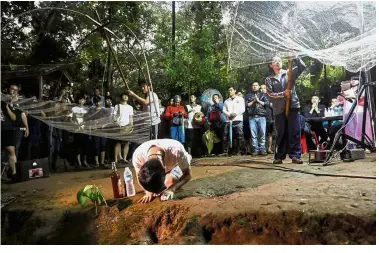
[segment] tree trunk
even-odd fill
[[[111,49],[109,47],[108,49],[108,59],[106,69],[107,67],[107,74],[106,85],[108,92],[111,89],[112,85],[112,75],[113,71],[112,70],[113,66],[112,61],[113,57],[112,59]]]
[[[176,26],[175,5],[175,1],[172,1],[172,59],[174,63],[175,61],[175,38]]]

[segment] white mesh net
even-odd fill
[[[65,103],[54,101],[37,101],[34,97],[19,100],[16,102],[17,108],[26,113],[30,116],[40,120],[50,126],[74,133],[81,133],[96,136],[106,137],[107,138],[141,143],[150,139],[150,135],[151,117],[149,112],[133,111],[132,122],[127,122],[118,114],[114,111],[114,108],[100,108],[84,106],[72,103]],[[1,101],[9,101],[9,96],[1,93]]]
[[[327,65],[340,66],[351,72],[355,72],[368,70],[376,65],[376,1],[366,2],[326,2],[322,1],[313,2],[262,1],[260,2],[231,2],[223,3],[224,10],[230,18],[227,22],[227,36],[229,55],[229,68],[233,69],[260,64],[269,63],[274,56],[286,57],[292,54],[312,57]]]

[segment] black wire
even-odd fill
[[[272,164],[271,162],[265,162],[254,160],[245,160],[245,161],[221,163],[212,163],[214,164],[208,163],[197,163],[195,162],[190,165],[195,166],[205,166],[203,167],[212,166],[225,166],[232,165],[237,167],[248,168],[263,170],[277,170],[285,172],[298,173],[307,174],[317,176],[339,177],[353,178],[370,179],[374,179],[375,181],[376,177],[374,176],[370,176],[350,175],[340,174],[319,173],[309,172],[302,170],[298,170]],[[245,164],[249,162],[253,162],[256,164],[271,166],[270,168],[254,167],[246,165]]]

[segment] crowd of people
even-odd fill
[[[356,92],[344,91],[346,96],[332,99],[330,107],[322,106],[317,96],[312,96],[310,104],[306,106],[302,116],[300,112],[300,102],[296,92],[295,79],[304,71],[305,66],[301,59],[295,58],[292,73],[292,90],[287,90],[288,70],[282,69],[282,60],[276,56],[269,65],[273,75],[266,78],[264,84],[254,80],[244,92],[233,86],[228,87],[228,98],[223,101],[217,93],[212,95],[212,103],[205,108],[194,94],[190,94],[188,103],[183,103],[181,95],[175,95],[164,108],[148,81],[141,81],[140,86],[144,96],[140,96],[129,89],[116,100],[108,91],[104,97],[97,87],[92,96],[86,93],[75,93],[70,85],[63,87],[58,97],[54,98],[57,103],[74,104],[69,115],[70,121],[78,126],[85,120],[96,120],[111,114],[112,119],[119,124],[121,133],[128,134],[133,125],[133,116],[138,109],[150,113],[151,117],[150,139],[160,139],[169,138],[180,142],[192,157],[242,155],[263,156],[274,153],[274,164],[281,164],[287,155],[296,164],[302,164],[301,136],[308,128],[309,136],[316,136],[316,143],[308,138],[309,145],[321,143],[330,143],[342,125],[342,120],[335,120],[329,125],[320,121],[306,123],[307,119],[334,115],[334,116],[346,114],[348,105]],[[49,130],[49,126],[21,111],[17,102],[20,98],[18,85],[10,85],[7,92],[9,99],[2,99],[1,115],[2,125],[2,149],[8,156],[11,178],[15,177],[17,159],[34,159],[48,156],[48,152],[52,152],[51,169],[55,172],[58,156],[68,160],[72,165],[78,167],[89,167],[89,161],[96,167],[102,167],[111,162],[128,162],[136,145],[126,141],[120,141],[98,136],[93,136],[82,133],[71,133],[55,128]],[[43,98],[47,100],[51,99],[51,85],[44,85]],[[207,135],[210,131],[214,135],[212,148],[207,150]],[[285,113],[286,97],[291,97],[289,113]],[[138,106],[133,107],[127,103],[132,99]],[[347,129],[357,135],[359,129]],[[49,114],[42,111],[40,116],[45,117]],[[47,135],[52,130],[52,141]],[[47,147],[47,143],[52,143],[51,148]],[[21,147],[24,141],[26,148]],[[23,154],[19,150],[26,150]]]
[[[47,118],[70,123],[74,126],[83,127],[83,122],[95,122],[106,119],[114,122],[120,134],[129,134],[132,130],[135,109],[148,111],[154,107],[159,108],[158,100],[152,100],[141,107],[134,108],[127,103],[132,96],[130,91],[122,94],[116,100],[108,91],[106,96],[102,96],[100,88],[95,88],[92,96],[85,92],[73,91],[71,85],[62,87],[57,97],[53,98],[50,85],[44,85],[43,98],[39,101],[34,101],[36,105],[43,101],[55,101],[51,103],[45,103],[49,108],[38,110],[38,114],[31,115],[21,109],[22,97],[19,93],[19,85],[12,84],[8,88],[6,94],[2,94],[1,104],[2,138],[2,161],[7,161],[9,165],[8,178],[16,179],[16,163],[23,160],[43,158],[51,155],[50,165],[51,171],[57,171],[57,158],[63,158],[65,170],[69,162],[70,166],[81,167],[104,167],[107,162],[128,162],[130,143],[83,132],[71,132],[47,125],[39,119]],[[157,98],[156,94],[151,91],[151,87],[143,80],[140,84],[143,91],[147,96],[153,95]],[[153,126],[152,138],[157,138],[158,127],[153,125],[160,123],[159,115],[152,118]]]

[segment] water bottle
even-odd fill
[[[133,181],[133,175],[129,167],[126,167],[124,173],[125,188],[126,194],[129,197],[135,196],[135,189]]]

